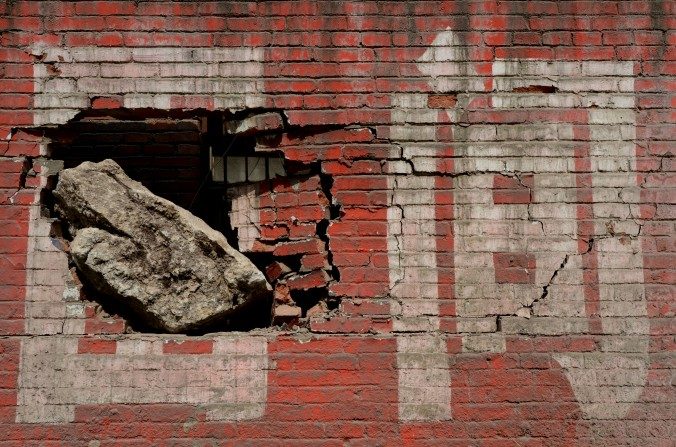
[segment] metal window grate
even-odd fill
[[[233,155],[215,156],[210,152],[210,168],[213,182],[229,184],[250,183],[286,176],[283,160],[277,156],[255,155]]]

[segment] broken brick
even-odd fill
[[[279,283],[279,282],[275,285],[274,294],[274,299],[276,303],[282,303],[284,304],[293,302],[288,285],[284,283]]]
[[[328,307],[324,301],[321,301],[306,311],[306,316],[310,318],[324,316],[328,311]]]
[[[277,325],[286,324],[290,326],[297,323],[300,318],[302,314],[302,309],[299,307],[286,304],[282,304],[275,307],[273,313],[273,324]]]
[[[291,290],[305,290],[317,288],[326,287],[327,284],[331,279],[328,273],[323,270],[317,270],[306,275],[301,275],[290,278],[287,283]]]
[[[300,254],[315,253],[320,253],[324,248],[324,243],[318,239],[310,239],[310,240],[287,242],[278,244],[273,251],[273,255],[282,257]]]
[[[287,273],[291,272],[291,269],[286,265],[280,262],[276,261],[266,267],[266,275],[269,281],[275,281]]]
[[[27,157],[57,152],[85,157],[121,155],[154,193],[187,206],[200,188],[195,204],[220,223],[223,185],[202,187],[205,147],[223,150],[233,141],[222,120],[236,121],[231,156],[283,157],[290,178],[265,180],[251,190],[236,219],[222,224],[230,241],[260,266],[282,261],[290,271],[276,271],[275,298],[291,326],[306,313],[308,334],[214,334],[214,352],[198,355],[156,349],[167,337],[155,334],[113,334],[118,350],[99,356],[79,346],[82,332],[101,329],[91,302],[61,301],[59,267],[45,224],[34,206],[45,180],[40,168],[2,180],[4,250],[30,255],[25,261],[4,261],[0,298],[5,317],[1,338],[0,413],[11,445],[38,444],[45,429],[52,444],[163,444],[207,436],[218,442],[307,444],[320,439],[351,444],[514,445],[671,445],[669,352],[673,351],[673,200],[673,145],[670,61],[674,42],[669,2],[640,0],[615,2],[63,2],[0,2],[5,29],[1,54],[0,154]],[[156,116],[182,119],[200,115],[200,127],[187,136],[173,123],[152,133],[133,129]],[[324,248],[281,257],[272,252],[280,244],[320,239]],[[290,289],[284,280],[307,281],[323,269],[331,280],[317,289]],[[131,386],[100,388],[100,377],[124,378]],[[24,306],[26,323],[13,319]],[[75,317],[83,303],[86,323]],[[216,116],[216,136],[206,126]],[[263,326],[273,319],[267,306]],[[18,207],[32,216],[10,214]],[[94,140],[87,145],[73,131]]]

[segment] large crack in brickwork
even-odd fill
[[[18,174],[18,183],[15,190],[4,200],[0,201],[0,205],[12,205],[20,192],[26,188],[26,181],[32,168],[33,162],[33,157],[16,157],[6,158],[2,157],[0,161],[6,161],[12,163],[20,163],[21,165]]]
[[[533,314],[535,304],[545,300],[548,296],[550,291],[549,289],[553,284],[559,273],[563,271],[567,265],[572,255],[570,254],[566,254],[560,265],[554,271],[546,284],[542,286],[542,294],[527,305],[522,307],[515,315],[518,316],[524,316],[529,319]],[[588,254],[593,250],[595,238],[590,238],[587,242],[587,249],[583,252],[574,255],[583,256]],[[520,311],[527,311],[526,316]]]
[[[327,230],[331,222],[339,218],[340,208],[331,196],[332,176],[321,172],[320,168],[313,168],[313,172],[319,173],[322,192],[329,202],[330,212],[329,218],[322,219],[317,223],[315,235],[323,243],[329,268],[329,278],[325,286],[315,290],[310,289],[315,295],[312,299],[308,299],[306,294],[300,292],[294,293],[300,302],[305,300],[302,317],[306,316],[308,310],[312,307],[308,303],[316,304],[320,301],[331,302],[330,308],[337,307],[338,300],[329,296],[328,289],[331,283],[341,280],[338,269],[333,263],[333,255],[330,245],[330,240]],[[399,144],[386,139],[379,138],[379,142],[387,143],[400,149],[400,157],[392,160],[403,160],[409,165],[414,176],[429,176],[454,178],[479,175],[501,175],[516,179],[522,187],[527,188],[532,199],[532,188],[523,181],[522,176],[533,174],[526,172],[516,172],[485,170],[477,170],[448,173],[438,173],[418,170],[413,160],[404,158],[403,147]],[[557,276],[565,267],[571,255],[566,255],[559,267],[553,272],[547,284],[542,287],[542,292],[540,296],[524,308],[528,308],[531,315],[534,304],[547,298],[550,287]],[[18,191],[25,186],[26,177],[31,175],[32,158],[26,158],[26,165],[22,172]],[[312,128],[312,133],[320,133],[342,128],[342,126],[317,126]],[[309,129],[294,128],[289,127],[285,119],[282,133],[306,131]],[[612,236],[625,236],[633,238],[638,237],[642,228],[639,224],[638,234],[613,233]],[[538,222],[544,231],[543,222],[532,217],[529,203],[528,208],[528,220]],[[283,112],[260,109],[256,113],[280,113],[284,117]],[[404,218],[404,208],[398,205],[391,204],[400,210],[402,218]],[[265,138],[274,138],[279,135],[273,132],[266,135]],[[93,114],[98,117],[104,116],[106,114],[99,111]],[[156,113],[152,112],[151,116],[167,115],[162,112]],[[179,116],[186,117],[185,112],[181,112]],[[401,258],[403,252],[400,246],[399,253]],[[88,116],[84,112],[79,119]],[[240,118],[249,114],[239,114]],[[254,222],[249,222],[253,225],[261,226]],[[395,184],[392,191],[397,190]],[[511,317],[515,314],[505,314]],[[296,264],[300,261],[296,260]]]
[[[493,333],[503,333],[502,322],[503,317],[513,317],[530,319],[535,316],[535,306],[546,301],[551,294],[551,289],[557,278],[569,265],[569,261],[574,257],[580,258],[589,254],[594,248],[595,242],[604,239],[619,238],[620,244],[623,239],[635,240],[640,236],[643,226],[640,217],[636,216],[630,202],[626,201],[620,195],[619,200],[627,205],[629,210],[626,219],[619,217],[620,221],[630,220],[636,224],[636,232],[615,231],[614,223],[617,219],[611,219],[606,222],[607,234],[595,234],[585,240],[587,246],[584,251],[564,254],[559,264],[552,270],[545,283],[539,286],[540,293],[514,312],[502,313],[489,313],[485,316],[495,318],[495,329]],[[502,176],[514,179],[523,190],[527,192],[527,200],[518,203],[524,203],[526,214],[522,219],[527,221],[537,223],[542,235],[546,234],[545,222],[535,214],[533,208],[534,202],[532,178],[537,173],[530,171],[516,171],[483,169],[461,170],[454,172],[446,172],[430,169],[425,165],[420,169],[415,159],[404,157],[404,149],[401,143],[385,139],[391,144],[399,149],[400,159],[408,165],[411,175],[418,177],[450,178],[454,179],[466,177],[494,175],[492,176]],[[526,91],[531,92],[556,92],[554,88],[535,86],[529,86]],[[395,237],[400,262],[402,251],[399,239]],[[567,235],[572,241],[578,242],[582,240],[579,236]],[[404,208],[396,204],[389,205],[398,208],[403,218]],[[392,195],[397,188],[396,181],[392,185],[391,191]],[[644,188],[645,178],[639,187]],[[394,282],[395,287],[401,278]],[[462,127],[462,123],[453,123],[458,125]],[[660,167],[656,172],[662,172]],[[525,179],[530,176],[530,182]]]
[[[341,213],[341,206],[334,198],[331,191],[333,184],[333,180],[332,176],[325,173],[320,173],[320,183],[322,191],[329,203],[329,217],[320,221],[317,225],[317,235],[321,240],[325,242],[325,249],[327,253],[327,261],[330,267],[331,281],[336,282],[340,281],[340,272],[338,268],[333,262],[333,253],[330,246],[330,238],[328,233],[328,229],[331,223],[340,219]],[[330,306],[335,308],[337,306],[335,303]]]

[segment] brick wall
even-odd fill
[[[666,1],[481,1],[386,2],[316,1],[271,2],[17,1],[0,3],[0,415],[0,446],[49,445],[88,446],[126,445],[517,446],[668,446],[674,440],[674,196],[674,3]],[[281,155],[293,169],[290,176],[242,190],[231,213],[250,255],[268,260],[278,302],[303,306],[301,326],[184,337],[135,332],[122,319],[81,298],[61,240],[54,236],[46,199],[59,159],[121,157],[160,192],[183,204],[199,184],[197,119],[210,112],[249,117],[272,112],[282,115],[283,124],[256,138],[255,151]],[[130,117],[181,116],[168,124],[129,124]],[[319,298],[339,307],[311,310]],[[114,119],[103,130],[92,116]],[[291,273],[274,268],[276,262],[291,264]]]

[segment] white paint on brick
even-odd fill
[[[47,94],[36,96],[34,98],[34,107],[44,109],[74,109],[85,108],[89,106],[89,100],[81,95],[72,95],[65,93],[59,94]]]
[[[462,189],[473,186],[462,184],[464,179],[459,177],[455,184],[456,212],[456,295],[459,300],[457,313],[509,313],[518,302],[517,297],[528,301],[539,296],[542,287],[565,254],[577,253],[577,243],[568,237],[558,238],[558,243],[546,242],[548,238],[557,239],[557,233],[566,236],[574,235],[576,206],[565,203],[574,202],[575,176],[570,174],[573,142],[562,142],[562,137],[572,138],[572,132],[563,124],[497,125],[496,140],[521,141],[517,148],[524,151],[521,158],[503,158],[518,156],[515,152],[499,154],[500,147],[493,146],[488,154],[466,153],[464,159],[456,161],[456,171],[488,170],[520,172],[536,171],[534,197],[537,202],[552,202],[552,208],[546,208],[541,204],[530,206],[531,217],[542,221],[548,231],[527,232],[528,223],[518,211],[527,212],[527,205],[491,205],[489,184],[474,185],[470,196]],[[632,63],[607,64],[597,67],[576,63],[532,61],[495,61],[492,72],[496,75],[495,90],[509,92],[518,87],[533,85],[551,85],[563,90],[572,85],[584,85],[586,90],[612,91],[620,89],[617,79],[597,77],[590,82],[584,77],[600,71],[630,77],[633,73]],[[593,168],[599,171],[629,170],[634,145],[621,141],[632,137],[634,119],[632,110],[591,109],[589,129],[595,142],[591,143]],[[473,270],[462,264],[468,259],[461,254],[464,249],[478,256],[483,251],[526,251],[536,255],[536,285],[490,285],[485,283],[492,269],[488,266],[488,276],[480,277],[492,260],[487,258]],[[555,285],[549,288],[547,303],[536,304],[536,313],[585,318],[579,255],[571,256],[564,271],[559,273]],[[493,107],[518,108],[525,106],[546,106],[557,105],[550,100],[562,94],[539,94],[548,101],[534,102],[537,95],[529,93],[512,93],[507,96],[493,96]],[[585,332],[587,322],[561,319],[545,330],[554,333],[567,333]],[[626,95],[594,95],[590,102],[608,107],[618,106],[633,107]],[[530,143],[538,140],[558,140],[555,151],[546,159],[538,159],[542,154],[542,144]],[[538,172],[560,172],[557,176],[545,175],[550,180],[555,177],[559,189],[542,190],[539,186],[543,177]],[[616,149],[613,153],[628,154],[624,159],[603,159],[595,148],[607,149],[606,140]],[[497,226],[495,221],[510,222],[509,229],[503,233],[504,242],[489,228]],[[460,224],[464,219],[484,221],[484,228],[470,227]],[[519,325],[507,324],[503,331],[524,331],[538,333]],[[619,204],[596,204],[597,218],[604,208],[618,209]],[[578,101],[565,94],[568,101],[560,103],[566,106],[581,105]],[[472,156],[491,156],[481,161],[474,161]],[[464,135],[466,139],[472,138],[471,125]],[[482,141],[491,137],[490,133],[482,132]],[[641,281],[624,275],[626,282]],[[642,263],[634,270],[642,275]],[[529,79],[523,75],[542,75]],[[594,174],[594,187],[597,183],[598,174]],[[632,175],[626,175],[628,179],[635,183]],[[600,282],[607,283],[608,278],[602,277]],[[485,238],[478,236],[483,233],[491,236]],[[617,271],[609,276],[617,278]],[[484,303],[476,302],[488,298]]]
[[[415,125],[405,124],[407,125],[394,125],[389,128],[390,138],[395,141],[430,141],[434,139],[436,132],[435,126]]]
[[[437,110],[429,109],[417,109],[394,108],[391,113],[392,123],[397,124],[401,123],[412,124],[422,124],[434,122],[437,120],[438,112]]]
[[[648,365],[645,354],[638,354],[611,352],[596,352],[594,353],[578,353],[558,354],[554,356],[564,369],[580,405],[586,416],[595,419],[620,419],[626,416],[631,407],[639,398],[645,385]],[[642,350],[643,346],[637,347]]]
[[[70,274],[68,268],[67,256],[59,247],[57,241],[50,236],[52,220],[41,215],[39,202],[40,194],[36,191],[35,198],[35,204],[30,206],[29,213],[29,234],[27,252],[25,313],[24,322],[24,329],[27,334],[34,335],[69,334],[82,334],[84,330],[84,324],[83,315],[73,310],[68,315],[66,300],[69,292]],[[45,185],[47,176],[53,174],[48,171],[48,166],[43,166],[40,178],[41,186]]]
[[[397,338],[398,391],[399,399],[399,419],[403,421],[426,421],[451,420],[451,392],[449,368],[449,358],[444,338],[436,335],[428,335],[412,335]]]
[[[582,279],[582,257],[578,254],[576,188],[573,127],[567,123],[532,123],[520,125],[474,125],[453,127],[456,173],[468,172],[473,175],[456,177],[454,186],[455,286],[459,332],[465,331],[462,348],[466,351],[504,351],[504,333],[543,335],[587,334],[589,328]],[[596,219],[607,219],[613,226],[638,230],[630,205],[639,201],[634,170],[634,135],[633,62],[572,62],[521,60],[494,61],[492,107],[505,110],[532,107],[563,108],[591,107],[589,118],[590,143]],[[603,334],[600,352],[557,354],[585,414],[592,418],[621,418],[643,390],[647,365],[648,327],[643,287],[640,239],[623,242],[609,234],[607,239],[597,240]],[[483,79],[439,78],[440,73],[473,74],[467,53],[451,30],[440,33],[420,61],[419,70],[430,77],[429,86],[438,93],[451,90],[481,92],[485,87]],[[492,253],[498,251],[532,253],[536,260],[535,284],[498,284],[490,281],[494,277]],[[534,173],[533,195],[536,204],[494,205],[492,195],[493,172],[506,172],[511,175],[527,172]],[[405,133],[399,130],[391,134],[415,148],[404,153],[431,174],[435,153],[413,142],[430,140],[431,132],[416,134],[410,126]],[[477,335],[475,322],[496,314],[504,315],[501,333]],[[390,232],[389,251],[404,252],[391,233],[403,211],[392,208],[388,217]],[[480,94],[458,95],[458,106],[447,114],[452,123],[463,107]],[[538,297],[567,254],[569,259],[549,287],[546,299],[528,308]],[[518,87],[555,86],[557,93],[547,94],[514,92]],[[404,117],[412,105],[420,106],[422,98],[393,100],[402,107],[398,116]],[[400,389],[412,373],[400,360]],[[391,258],[393,281],[403,278],[397,268],[401,262]],[[408,393],[400,396],[400,419],[407,404]],[[420,190],[420,205],[429,203],[424,186]],[[412,303],[419,314],[426,314],[430,308]],[[430,379],[418,372],[418,384],[427,384]],[[597,224],[597,233],[605,234],[606,223]],[[444,61],[444,67],[435,68],[436,61]],[[435,330],[429,325],[418,330]]]
[[[260,213],[258,189],[257,185],[253,184],[245,184],[247,185],[234,186],[228,187],[228,194],[231,199],[231,207],[229,214],[231,227],[237,231],[238,247],[240,251],[252,251],[254,244],[260,237]]]
[[[614,237],[609,229],[621,235],[623,227],[629,230],[628,234],[638,234],[638,226],[627,203],[639,203],[640,196],[635,173],[626,171],[634,170],[635,145],[632,141],[635,137],[635,113],[633,108],[621,109],[590,109],[589,114],[591,143],[590,153],[597,171],[592,178],[594,202],[593,207],[595,218],[599,220],[594,227],[597,239],[601,329],[608,336],[600,338],[600,352],[559,354],[555,357],[565,370],[585,414],[596,419],[616,419],[624,417],[640,396],[646,383],[649,360],[648,348],[650,331],[645,297],[642,247],[640,238]],[[612,67],[607,63],[601,66],[588,65],[588,70],[616,75],[633,75],[633,64],[625,64]],[[608,144],[609,135],[617,138]]]
[[[42,59],[34,64],[35,102],[34,125],[53,125],[65,123],[90,104],[91,99],[96,96],[123,95],[123,107],[170,109],[172,96],[198,95],[214,97],[214,108],[237,109],[263,106],[263,70],[264,50],[260,48],[189,48],[167,47],[139,48],[81,47],[64,48],[60,47],[34,47],[33,53],[42,55]],[[52,75],[46,64],[51,64],[60,73]]]
[[[548,190],[552,194],[575,193],[575,176],[568,173],[568,160],[573,157],[574,143],[561,138],[573,134],[567,131],[568,123],[535,123],[531,124],[499,124],[494,126],[474,125],[454,131],[454,136],[458,141],[456,155],[463,156],[455,161],[456,172],[490,171],[490,173],[455,178],[454,182],[455,212],[454,227],[456,313],[461,318],[482,318],[487,315],[521,315],[523,308],[539,298],[543,287],[568,253],[577,253],[577,242],[568,236],[575,230],[576,205],[569,203],[556,203],[556,210],[546,210],[544,219],[552,224],[547,235],[550,239],[561,233],[558,246],[548,245],[547,249],[539,252],[532,250],[533,242],[545,237],[540,223],[529,219],[529,210],[533,218],[534,205],[522,204],[493,204],[493,189],[494,172],[504,172],[515,179],[517,174],[526,172],[547,173],[534,175],[534,183],[538,185],[541,177],[556,178],[557,188]],[[493,73],[507,76],[495,78],[494,88],[498,91],[512,92],[513,88],[530,85],[556,85],[554,80],[524,80],[519,69],[548,76],[579,71],[579,63],[564,63],[562,67],[539,61],[496,61],[493,65]],[[493,259],[493,252],[530,253],[536,257],[535,284],[501,284],[494,282],[495,274]],[[581,275],[579,258],[567,262],[565,275],[578,277],[569,284],[555,284],[550,287],[547,305],[554,302],[559,316],[578,316],[584,319],[584,304],[570,297],[582,296]],[[467,324],[467,320],[459,320],[457,330],[469,334],[463,338],[463,349],[470,351],[484,350],[493,351],[504,349],[504,340],[500,342],[501,333],[489,338],[470,336],[473,326]],[[493,107],[550,106],[549,100],[536,102],[530,93],[518,93],[507,96],[511,101],[502,100],[505,96],[491,96]],[[541,201],[542,191],[535,188],[532,192],[536,201]],[[553,95],[539,95],[540,98],[549,98]]]
[[[25,333],[29,336],[21,339],[16,423],[61,423],[74,421],[76,405],[95,404],[115,404],[173,403],[195,405],[206,410],[207,420],[242,420],[262,417],[266,407],[268,363],[266,338],[245,334],[215,335],[212,355],[162,354],[162,346],[167,337],[153,336],[139,338],[129,335],[118,335],[116,354],[78,354],[78,340],[84,332],[84,306],[70,280],[66,255],[49,235],[51,220],[40,215],[39,190],[35,195],[35,203],[30,209],[27,267],[26,272]],[[45,186],[48,167],[44,167],[40,177],[41,187]]]
[[[405,335],[397,337],[397,347],[399,419],[403,421],[451,420],[451,383],[445,339],[438,335],[439,326],[438,277],[436,266],[436,255],[437,247],[435,177],[402,175],[390,171],[388,178],[389,201],[388,205],[388,249],[390,284],[390,294],[395,303],[390,307],[393,314],[393,330],[400,333],[421,332],[426,335]],[[390,137],[396,141],[401,141],[402,155],[419,172],[436,172],[438,147],[425,147],[425,141],[433,142],[437,131],[433,125],[438,119],[438,111],[427,109],[427,96],[418,94],[399,94],[392,97],[392,102],[397,105],[392,117],[394,125],[390,127]],[[441,47],[439,53],[428,58],[430,59],[446,57]],[[413,155],[430,155],[431,157],[413,157]],[[432,68],[434,63],[426,66]]]
[[[388,209],[388,250],[390,282],[390,293],[392,298],[401,302],[401,315],[394,319],[393,330],[401,331],[438,330],[438,282],[436,268],[436,249],[435,212],[436,206],[434,176],[407,176],[389,175],[388,180],[388,187],[390,191],[390,203]],[[416,305],[411,305],[408,301],[415,301]]]
[[[267,340],[263,337],[235,334],[227,336],[220,335],[215,338],[213,354],[203,355],[177,354],[162,354],[162,338],[120,340],[117,354],[77,354],[78,338],[57,336],[27,338],[22,340],[17,414],[16,421],[20,423],[61,423],[74,421],[76,405],[103,404],[178,403],[195,405],[207,410],[207,420],[242,420],[262,417],[266,406],[268,365]]]
[[[456,310],[459,317],[479,318],[491,314],[510,315],[539,298],[543,286],[549,282],[553,271],[557,269],[567,254],[577,253],[577,242],[567,236],[560,239],[561,244],[557,247],[552,246],[541,252],[531,250],[533,241],[544,237],[542,228],[538,222],[528,220],[528,204],[493,205],[493,174],[480,174],[467,177],[457,177],[454,182],[455,210],[454,228],[455,240],[455,274]],[[536,257],[535,284],[499,284],[494,281],[493,252],[531,253]],[[582,296],[580,263],[576,260],[569,261],[565,270],[575,270],[579,280],[562,287],[557,284],[549,288],[549,302],[564,304],[573,296]],[[571,227],[566,225],[566,220],[576,216],[576,205],[556,203],[556,208],[570,208],[567,212],[556,212],[557,218],[552,221],[552,210],[547,213],[547,219],[552,222],[552,231],[561,231]],[[567,174],[557,174],[561,183],[568,189],[575,187],[575,176]],[[561,306],[561,311],[583,316],[584,302],[576,306]],[[464,158],[456,163],[457,171],[472,171],[474,166],[465,166]],[[464,324],[458,324],[458,331],[465,332]],[[460,192],[472,191],[472,196],[467,196]],[[516,168],[512,172],[529,171]],[[549,237],[556,237],[556,233],[549,233]],[[474,225],[464,225],[470,221]]]
[[[463,352],[474,352],[478,353],[487,352],[504,352],[506,348],[505,343],[506,345],[505,339],[501,334],[495,333],[486,333],[484,334],[465,334],[462,338],[462,346]]]

